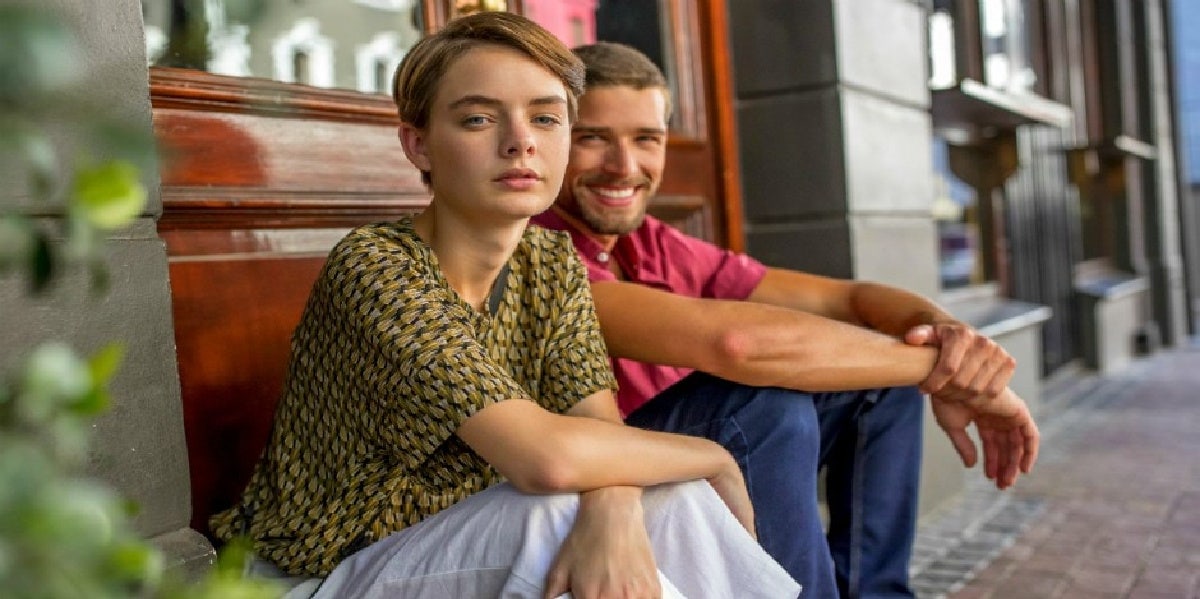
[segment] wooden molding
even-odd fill
[[[257,114],[290,118],[398,125],[397,109],[389,96],[369,94],[343,89],[327,89],[260,78],[223,76],[190,69],[150,67],[150,87],[152,106],[156,109],[180,109],[196,111]]]

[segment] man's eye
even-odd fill
[[[658,136],[639,136],[636,141],[640,144],[659,145],[662,143],[662,138]]]
[[[546,126],[555,126],[561,124],[562,120],[558,116],[550,114],[545,115],[537,115],[533,120],[535,124]]]
[[[603,137],[597,134],[592,134],[581,134],[576,136],[575,141],[578,143],[583,143],[603,141]]]
[[[481,126],[486,125],[489,121],[488,117],[481,115],[471,115],[466,117],[462,120],[462,124],[466,126]]]

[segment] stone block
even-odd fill
[[[782,219],[798,219],[846,211],[846,178],[839,96],[834,88],[807,92],[741,102],[738,111],[744,211],[748,221],[772,221]]]
[[[837,69],[840,82],[883,96],[887,96],[919,108],[929,105],[928,75],[927,68],[926,11],[920,4],[906,0],[836,0],[834,10],[835,38],[837,42]]]
[[[837,79],[837,63],[834,39],[833,6],[829,0],[729,0],[729,16],[736,94],[743,97],[832,83]]]
[[[842,89],[840,96],[847,183],[847,204],[851,212],[884,212],[917,211],[929,221],[934,197],[930,116],[923,110],[900,104],[852,89]]]
[[[848,250],[850,231],[846,221],[841,218],[775,225],[755,225],[748,227],[746,236],[748,253],[771,266],[793,269],[811,273],[843,278],[851,277],[853,273],[852,257]]]

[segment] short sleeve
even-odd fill
[[[560,244],[555,250],[563,275],[556,286],[563,290],[560,309],[549,337],[540,387],[558,403],[568,408],[584,398],[605,389],[616,390],[616,384],[596,314],[588,281],[588,271],[576,254],[567,237],[562,235]]]
[[[698,297],[733,300],[744,300],[751,294],[765,276],[767,269],[762,263],[747,255],[733,252],[701,239],[686,235],[674,228],[662,226],[662,256],[673,263],[674,268],[691,271],[691,285]],[[669,264],[665,269],[673,268]]]
[[[345,244],[331,256],[330,274],[333,302],[351,342],[359,345],[345,354],[354,357],[341,366],[355,378],[350,383],[374,409],[381,410],[380,421],[392,424],[372,432],[391,453],[413,468],[454,434],[461,424],[488,404],[529,395],[504,369],[494,363],[476,337],[468,308],[426,269],[409,242],[362,238]]]

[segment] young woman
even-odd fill
[[[358,228],[333,248],[294,335],[290,367],[271,439],[239,506],[213,518],[213,529],[221,539],[248,533],[258,554],[291,575],[326,576],[318,597],[552,597],[569,590],[576,596],[789,597],[800,589],[753,541],[753,514],[737,465],[723,447],[705,439],[636,430],[621,424],[613,396],[614,383],[582,266],[566,236],[525,225],[554,201],[567,163],[570,129],[583,79],[582,65],[558,40],[532,22],[509,13],[485,13],[456,20],[412,49],[397,71],[395,87],[403,149],[434,193],[429,209],[410,219]]]

